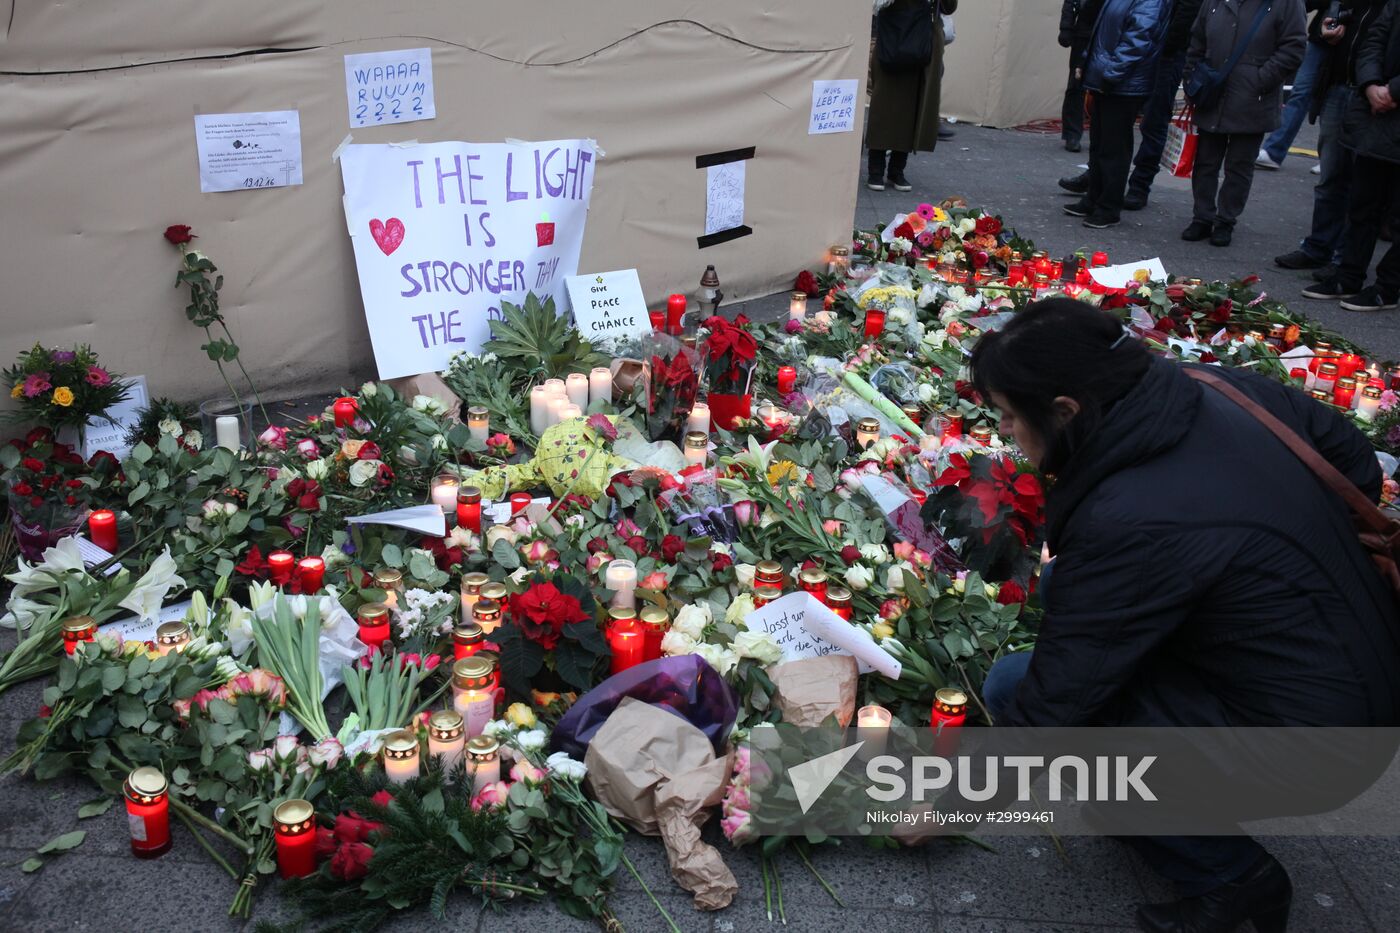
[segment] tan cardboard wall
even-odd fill
[[[197,399],[216,393],[218,374],[197,348],[204,337],[183,318],[184,296],[172,287],[176,256],[159,234],[171,222],[194,225],[202,248],[227,276],[222,305],[260,386],[275,393],[334,386],[373,367],[332,151],[349,132],[342,55],[352,52],[431,47],[438,119],[355,131],[356,142],[595,138],[601,149],[580,271],[637,267],[650,303],[677,289],[693,293],[705,264],[715,263],[729,300],[785,289],[798,269],[817,267],[828,246],[850,235],[862,126],[851,134],[806,135],[814,79],[865,78],[870,10],[837,0],[759,6],[739,0],[559,3],[531,0],[485,5],[423,0],[399,7],[363,0],[193,4],[168,0],[127,3],[19,2],[11,19],[1,0],[0,109],[0,361],[31,344],[92,343],[114,370],[148,375],[152,393]],[[194,114],[299,109],[306,184],[292,188],[201,195],[195,153]],[[702,251],[705,171],[693,167],[696,154],[756,145],[748,170],[746,219],[755,234]]]
[[[945,71],[941,92],[942,114],[986,126],[1007,127],[1059,116],[1067,73],[1069,52],[1057,44],[1060,3],[1056,0],[981,0],[975,3],[965,1],[955,16],[956,40],[945,52]]]

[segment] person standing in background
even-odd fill
[[[1058,39],[1059,45],[1070,50],[1068,79],[1062,107],[1062,139],[1067,152],[1081,152],[1085,110],[1085,92],[1082,81],[1082,60],[1104,0],[1063,0]]]
[[[1098,229],[1116,225],[1121,221],[1125,188],[1133,157],[1134,125],[1139,110],[1152,87],[1156,63],[1161,53],[1169,16],[1170,0],[1105,0],[1087,47],[1082,66],[1083,85],[1092,97],[1089,168],[1086,193],[1079,201],[1063,206],[1066,213],[1084,218],[1085,226]]]
[[[911,151],[935,151],[940,123],[940,91],[944,42],[941,15],[954,13],[958,0],[874,0],[876,40],[870,80],[871,94],[867,122],[868,169],[867,188],[876,191],[885,190],[886,182],[900,192],[913,190],[904,173]]]
[[[1268,170],[1279,169],[1311,108],[1319,73],[1331,47],[1321,33],[1322,22],[1328,17],[1323,11],[1333,4],[1342,5],[1338,0],[1305,0],[1306,11],[1316,13],[1308,26],[1308,41],[1302,62],[1293,78],[1291,91],[1284,108],[1279,127],[1267,136],[1256,159],[1256,166]]]
[[[1194,121],[1199,133],[1192,175],[1193,219],[1180,237],[1188,242],[1209,239],[1213,246],[1229,246],[1236,223],[1248,200],[1257,155],[1265,134],[1279,125],[1282,84],[1300,65],[1306,43],[1306,30],[1302,0],[1209,0],[1196,20],[1187,57],[1185,83],[1190,96],[1197,68],[1207,69],[1220,77],[1208,97],[1205,88],[1196,90]]]

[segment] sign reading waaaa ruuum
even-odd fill
[[[489,336],[489,319],[501,317],[501,303],[521,304],[531,291],[542,300],[552,296],[562,309],[565,278],[576,273],[595,168],[595,145],[591,139],[483,144],[447,142],[411,146],[349,145],[339,155],[345,192],[344,204],[356,260],[365,312],[380,378],[386,379],[444,370],[454,353],[479,350]]]

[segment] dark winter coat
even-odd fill
[[[1309,29],[1309,41],[1318,43],[1327,51],[1320,67],[1309,108],[1309,118],[1314,121],[1318,118],[1332,88],[1339,85],[1355,84],[1355,59],[1356,43],[1365,35],[1385,6],[1385,0],[1343,0],[1342,9],[1349,12],[1343,37],[1335,44],[1328,44],[1320,38],[1320,26],[1331,0],[1309,0],[1309,10],[1318,4],[1320,11],[1312,20]]]
[[[1224,91],[1210,108],[1197,108],[1194,122],[1202,131],[1236,134],[1268,133],[1280,126],[1281,87],[1297,71],[1306,49],[1306,28],[1302,0],[1207,0],[1196,20],[1187,57],[1184,82],[1188,87],[1195,63],[1203,60],[1218,71],[1223,69],[1237,45],[1244,39],[1261,7],[1271,4],[1271,8],[1226,81]]]
[[[1164,43],[1163,56],[1170,57],[1185,52],[1189,46],[1195,21],[1203,4],[1203,0],[1174,0]]]
[[[1170,10],[1170,0],[1106,0],[1100,13],[1086,53],[1083,84],[1086,89],[1102,93],[1129,96],[1147,96],[1153,88],[1156,63],[1162,52]]]
[[[1363,90],[1350,105],[1344,121],[1342,143],[1360,155],[1400,163],[1400,107],[1381,114],[1373,114],[1363,89],[1372,85],[1386,85],[1393,99],[1400,103],[1400,0],[1390,0],[1389,4],[1377,15],[1373,23],[1358,40],[1354,48],[1355,83]]]
[[[1060,44],[1065,45],[1069,43],[1083,45],[1092,34],[1103,0],[1064,0],[1061,11],[1059,30]]]
[[[929,65],[916,72],[890,73],[881,67],[877,50],[873,51],[870,73],[871,94],[867,114],[866,144],[869,149],[909,152],[935,150],[940,114],[940,91],[944,49],[943,25],[939,13],[952,14],[957,10],[957,0],[938,0],[931,4],[924,0],[895,0],[887,9],[909,5],[930,6],[934,32],[933,58]]]
[[[999,724],[1041,726],[1116,725],[1394,725],[1400,722],[1400,607],[1356,539],[1345,504],[1262,425],[1224,396],[1188,377],[1180,364],[1156,359],[1139,385],[1109,410],[1102,424],[1060,473],[1047,498],[1048,543],[1055,556],[1053,577],[1044,588],[1045,615],[1027,675]],[[1334,411],[1275,381],[1238,370],[1214,368],[1299,433],[1375,500],[1382,478],[1374,452],[1363,436]]]

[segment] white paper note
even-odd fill
[[[829,81],[814,81],[809,126],[809,135],[852,132],[855,125],[856,101],[859,79],[846,79]]]
[[[111,559],[113,554],[100,547],[82,535],[74,535],[78,550],[86,566],[91,568]],[[115,562],[107,567],[103,576],[110,576],[119,572],[121,568],[120,562]]]
[[[1167,273],[1160,259],[1155,257],[1135,262],[1124,263],[1090,269],[1091,276],[1100,285],[1108,288],[1123,289],[1129,281],[1134,281],[1135,274],[1141,270],[1146,270],[1150,280],[1165,282]]]
[[[742,226],[744,222],[744,204],[747,159],[707,167],[706,235],[712,234]]]
[[[431,52],[428,48],[413,49],[344,55],[347,100],[349,107],[349,124],[353,128],[411,122],[436,118]]]
[[[299,185],[303,183],[299,111],[286,111],[225,114],[202,114],[194,116],[201,188],[204,193]]]
[[[511,504],[509,500],[504,500],[499,502],[483,503],[483,513],[492,524],[508,524],[511,520]],[[551,501],[548,497],[540,497],[531,499],[531,504],[548,507]]]
[[[834,653],[856,656],[862,674],[875,670],[893,679],[898,679],[902,668],[899,662],[878,647],[868,632],[843,620],[809,593],[798,592],[787,595],[749,614],[744,622],[750,631],[762,631],[771,635],[783,651],[784,660],[823,656]]]
[[[620,338],[645,336],[652,329],[636,268],[618,271],[567,277],[565,282],[577,328],[582,335],[594,343]]]
[[[146,378],[143,374],[127,378],[131,385],[129,397],[106,411],[106,417],[95,417],[89,420],[84,436],[83,458],[90,459],[97,451],[107,451],[122,460],[130,453],[130,447],[125,440],[126,433],[139,419],[140,412],[148,403],[149,399]]]
[[[143,621],[133,615],[113,620],[100,626],[98,632],[104,634],[120,634],[125,641],[154,641],[156,632],[159,625],[167,622],[178,621],[184,618],[191,605],[190,600],[185,600],[162,608],[157,618],[151,620]]]
[[[346,517],[347,524],[380,524],[409,529],[427,535],[442,537],[446,534],[446,520],[441,508],[436,503],[418,506],[398,509],[358,516]]]

